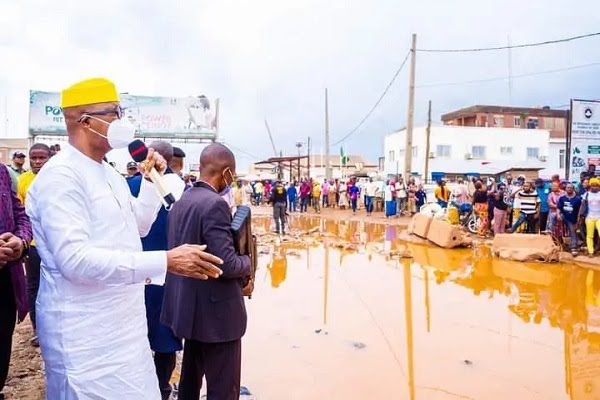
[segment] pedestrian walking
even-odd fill
[[[273,204],[273,218],[275,222],[275,227],[276,233],[280,234],[285,235],[286,212],[287,206],[287,194],[285,189],[281,181],[277,181],[275,185],[272,190],[269,201]]]

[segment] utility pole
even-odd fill
[[[328,102],[328,90],[329,89],[325,88],[325,160],[326,164],[325,169],[325,175],[327,180],[330,181],[332,178],[332,172],[330,160],[330,154],[329,131],[329,125]]]
[[[426,146],[425,159],[424,178],[426,184],[429,178],[429,164],[430,146],[431,124],[431,120],[432,104],[431,100],[429,100],[428,107],[428,122],[426,132]]]
[[[412,170],[412,159],[414,112],[415,84],[416,51],[416,42],[417,38],[416,34],[412,34],[411,59],[411,65],[409,83],[409,88],[408,111],[406,132],[405,141],[405,159],[403,175],[404,181],[408,180]]]
[[[511,106],[512,104],[512,51],[510,47],[511,45],[510,35],[509,34],[507,42],[508,46],[508,78],[508,105]]]
[[[310,179],[310,175],[311,159],[311,139],[312,138],[308,137],[307,144],[307,178]]]
[[[300,156],[301,158],[301,152],[302,142],[298,142],[297,141],[296,146],[298,149],[298,158],[297,163],[298,161],[297,168],[297,180],[300,181],[301,177],[301,161]]]

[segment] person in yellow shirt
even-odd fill
[[[446,186],[444,181],[443,180],[439,180],[438,182],[438,186],[435,190],[434,194],[437,202],[442,208],[446,208],[448,205],[448,203],[450,195],[450,191],[449,190]]]
[[[17,195],[22,204],[25,205],[28,190],[40,170],[50,158],[51,150],[47,145],[40,143],[36,143],[29,149],[30,170],[20,175],[17,181]],[[30,245],[29,256],[29,261],[26,265],[27,271],[27,290],[30,307],[30,316],[35,336],[36,324],[36,319],[35,304],[39,287],[41,261],[33,240]],[[38,346],[37,335],[32,338],[32,344]]]
[[[321,186],[318,181],[314,181],[313,183],[312,194],[313,198],[312,199],[314,209],[316,213],[320,213],[321,192]]]

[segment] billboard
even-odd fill
[[[600,101],[571,100],[571,107],[570,145],[569,176],[570,180],[577,180],[582,172],[586,170],[588,165],[592,163],[598,166],[600,163]]]
[[[120,94],[120,100],[126,116],[137,128],[136,137],[186,138],[215,140],[218,132],[218,99],[211,103],[205,96],[189,97],[163,97],[137,96],[126,94]],[[31,136],[44,135],[66,135],[66,131],[64,119],[60,104],[60,94],[55,92],[30,91],[29,132]]]

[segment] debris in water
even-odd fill
[[[316,328],[315,333],[319,334],[322,330],[323,329],[317,329]]]
[[[472,365],[473,363],[473,362],[467,359],[465,359],[464,362],[466,365]]]
[[[354,347],[354,348],[359,349],[364,349],[366,346],[367,345],[361,342],[354,342],[352,343]]]

